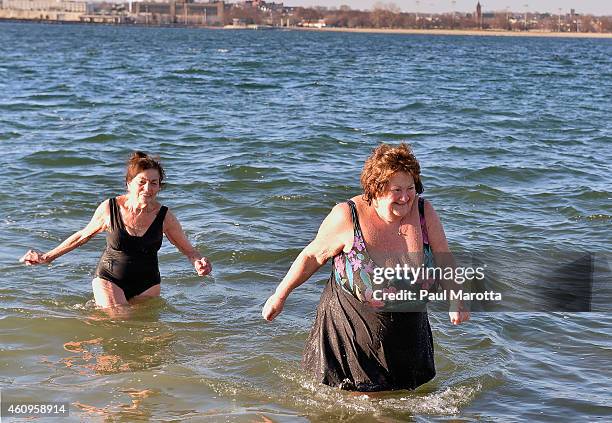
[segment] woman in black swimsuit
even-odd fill
[[[127,304],[136,300],[160,295],[160,277],[157,253],[161,246],[164,234],[191,262],[200,277],[211,273],[212,267],[208,260],[200,255],[187,238],[178,220],[166,207],[161,205],[156,199],[165,175],[161,163],[142,152],[134,152],[128,162],[126,176],[127,194],[104,201],[97,209],[88,225],[68,238],[55,248],[46,253],[31,249],[19,260],[27,265],[32,265],[48,263],[68,252],[86,243],[97,234],[103,231],[107,231],[107,243],[106,248],[100,259],[92,285],[96,304],[101,307],[112,307]]]

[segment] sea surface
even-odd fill
[[[69,401],[71,421],[317,422],[482,421],[609,421],[612,417],[612,313],[529,312],[475,313],[469,323],[454,327],[443,312],[430,312],[438,376],[419,389],[361,396],[318,384],[301,370],[300,359],[320,295],[331,268],[329,263],[290,296],[283,312],[272,324],[261,319],[262,305],[333,206],[360,192],[359,175],[365,159],[378,143],[410,142],[421,163],[426,196],[438,211],[452,250],[537,254],[545,249],[609,254],[612,216],[612,40],[361,34],[0,23],[0,390],[4,401]],[[105,242],[103,235],[47,266],[25,267],[16,261],[29,248],[50,249],[87,223],[99,202],[124,192],[124,163],[135,148],[160,155],[167,172],[167,184],[159,197],[178,217],[193,244],[214,263],[213,276],[199,279],[187,261],[167,240],[161,250],[162,298],[134,307],[130,318],[110,317],[93,306],[90,281]]]

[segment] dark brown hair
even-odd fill
[[[373,199],[382,195],[385,191],[390,178],[394,173],[402,171],[411,174],[414,180],[416,192],[420,195],[424,191],[422,183],[420,179],[420,166],[410,147],[405,143],[394,146],[383,143],[374,149],[372,153],[365,163],[361,175],[361,182],[364,192],[363,196],[367,203],[371,205]]]
[[[159,179],[160,187],[164,186],[162,184],[165,174],[158,157],[152,157],[141,151],[134,151],[131,155],[127,163],[126,175],[125,179],[127,184],[129,184],[135,176],[139,173],[149,169],[156,169],[160,175]]]

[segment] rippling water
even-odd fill
[[[538,251],[544,248],[608,252],[611,235],[612,40],[427,36],[285,32],[250,32],[0,23],[0,239],[0,386],[4,398],[71,402],[71,420],[256,421],[400,421],[424,419],[565,421],[610,419],[611,316],[605,313],[530,313],[476,314],[470,323],[453,328],[444,314],[431,313],[438,375],[420,389],[365,397],[318,385],[301,371],[299,360],[329,265],[290,296],[283,314],[271,325],[260,319],[260,307],[333,205],[359,192],[359,169],[377,142],[410,141],[421,162],[426,193],[440,215],[452,248],[459,250]],[[110,319],[92,307],[90,281],[105,240],[101,236],[48,267],[25,268],[15,261],[29,247],[48,249],[87,223],[98,203],[122,192],[123,163],[133,148],[160,154],[169,177],[160,199],[177,214],[191,239],[215,264],[214,276],[201,282],[181,255],[166,242],[160,253],[163,298],[134,308],[131,319]]]

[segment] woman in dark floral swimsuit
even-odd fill
[[[403,143],[397,146],[382,144],[376,148],[365,164],[361,177],[364,193],[334,207],[322,224],[315,239],[303,250],[261,312],[266,320],[272,320],[281,312],[285,301],[290,292],[305,281],[329,260],[333,259],[332,274],[322,294],[315,321],[305,348],[303,364],[320,383],[356,391],[378,391],[416,388],[434,378],[433,341],[426,309],[422,302],[398,302],[383,294],[395,293],[416,283],[422,289],[432,289],[425,280],[409,281],[396,278],[385,279],[382,283],[375,282],[376,269],[408,265],[412,267],[432,266],[435,256],[450,253],[441,222],[430,203],[419,196],[424,191],[420,179],[420,166],[409,147]],[[469,313],[460,308],[449,312],[451,323],[458,324],[469,319]]]

